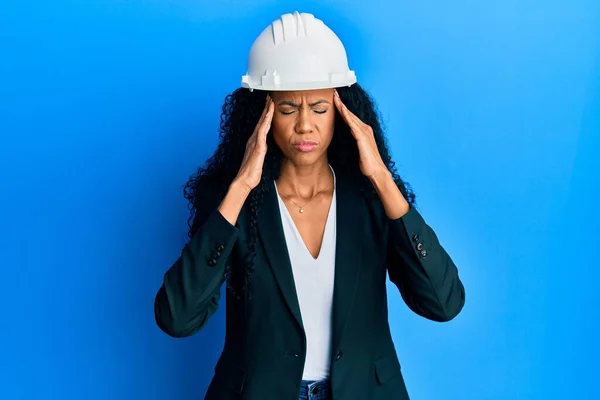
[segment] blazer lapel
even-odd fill
[[[358,284],[361,261],[359,226],[361,218],[357,218],[357,214],[363,212],[365,207],[361,207],[362,196],[349,177],[340,173],[335,175],[337,180],[336,195],[337,208],[336,219],[336,253],[332,320],[333,352],[338,347],[344,330],[352,310],[356,288]]]
[[[263,204],[261,208],[261,214],[258,219],[258,232],[263,244],[268,261],[283,296],[291,312],[297,321],[300,327],[304,330],[292,269],[281,220],[279,204],[277,199],[277,195],[274,186],[264,193]]]

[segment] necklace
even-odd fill
[[[301,206],[299,205],[292,199],[288,196],[286,196],[282,194],[282,196],[288,199],[295,205],[299,208],[299,211],[300,213],[304,213],[304,207],[314,200],[317,197],[322,193],[329,189],[329,187],[328,187],[325,189],[320,191],[311,198],[308,202]]]

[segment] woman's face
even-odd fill
[[[288,91],[272,92],[271,96],[274,102],[275,108],[271,126],[274,140],[283,153],[285,157],[296,165],[301,166],[311,165],[321,157],[325,155],[333,136],[336,109],[333,101],[334,89],[323,89],[322,90]]]

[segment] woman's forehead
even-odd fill
[[[308,90],[286,91],[275,91],[271,93],[271,97],[276,101],[291,101],[297,103],[301,103],[305,101],[310,103],[322,99],[327,100],[333,98],[333,89],[320,89],[316,90]]]

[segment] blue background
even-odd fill
[[[249,49],[256,35],[280,14],[296,10],[315,13],[339,34],[360,81],[377,99],[401,174],[415,188],[422,212],[458,265],[468,296],[463,313],[449,324],[437,324],[410,312],[390,285],[391,325],[408,388],[414,400],[600,399],[597,381],[599,279],[598,184],[600,137],[600,2],[593,0],[418,1],[297,1],[71,0],[20,0],[0,5],[0,247],[0,399],[199,399],[205,391],[224,339],[223,307],[204,330],[189,339],[170,339],[154,325],[152,304],[163,275],[185,244],[187,211],[181,186],[216,146],[220,107],[226,94],[238,87]]]

